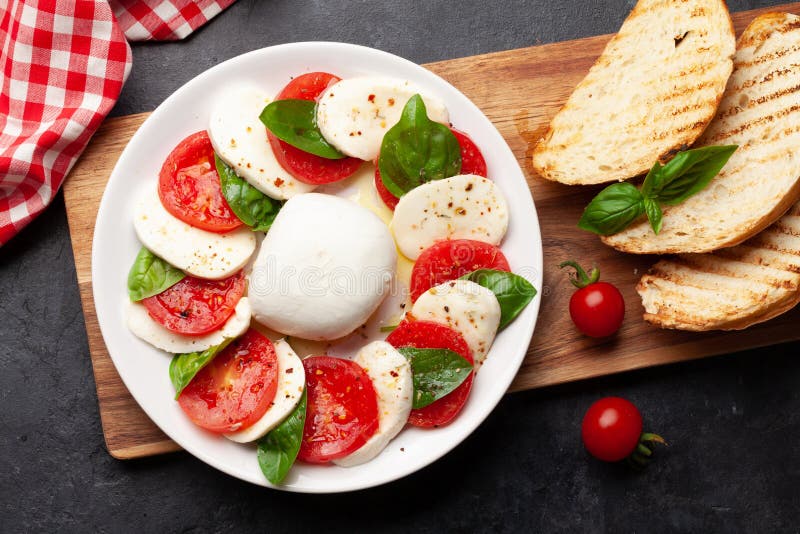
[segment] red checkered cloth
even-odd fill
[[[112,6],[106,0],[0,0],[0,148],[0,245],[6,243],[49,204],[69,171],[102,121],[116,102],[131,67],[131,50],[126,40],[182,39],[235,0],[200,1],[172,0],[112,0]]]
[[[111,4],[115,15],[123,31],[128,39],[133,41],[156,40],[174,40],[183,39],[235,1],[236,0],[201,0],[197,1],[185,0],[112,0]]]

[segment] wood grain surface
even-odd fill
[[[445,61],[424,65],[457,87],[478,105],[500,131],[519,160],[535,198],[544,244],[544,283],[540,316],[527,356],[510,391],[536,388],[625,371],[725,353],[800,339],[800,309],[742,332],[693,333],[659,330],[641,321],[642,307],[633,286],[654,260],[644,257],[625,255],[603,246],[596,237],[575,227],[582,209],[601,187],[569,187],[538,179],[530,166],[530,151],[549,121],[603,49],[610,36],[596,37]],[[121,460],[179,450],[144,414],[124,386],[109,357],[97,323],[91,288],[91,244],[98,207],[106,182],[123,148],[148,115],[144,113],[105,121],[70,174],[63,188],[105,439],[110,454]],[[628,307],[621,333],[608,341],[588,339],[575,331],[567,312],[569,298],[573,290],[565,274],[556,267],[561,261],[573,258],[602,266],[603,278],[620,286]],[[800,2],[764,9],[733,14],[737,34],[757,15],[769,11],[800,12]]]

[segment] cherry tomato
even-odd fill
[[[253,329],[249,329],[244,335],[232,342],[209,363],[199,371],[178,397],[179,406],[195,424],[210,431],[220,433],[245,429],[258,421],[272,404],[277,390],[278,374],[277,358],[274,346],[270,340]]]
[[[640,412],[630,401],[617,397],[605,397],[592,404],[585,414],[582,424],[582,438],[586,449],[592,456],[607,462],[615,462],[626,458],[632,454],[636,448],[642,435],[643,422]]]
[[[234,312],[236,305],[244,293],[246,284],[243,271],[223,280],[207,280],[188,276],[161,293],[141,300],[151,318],[170,331],[185,335],[201,335],[215,330],[223,325]]]
[[[432,287],[451,280],[455,280],[466,274],[482,268],[511,272],[510,267],[506,258],[500,249],[493,245],[479,241],[464,239],[439,241],[423,251],[415,263],[412,271],[410,283],[410,295],[413,303],[423,293]]]
[[[374,390],[371,380],[365,371],[353,361],[326,356],[313,356],[303,360],[306,375],[307,401],[307,411],[301,446],[297,457],[305,462],[316,463],[324,463],[346,456],[360,447],[378,430],[378,412],[377,395]]]
[[[625,305],[621,292],[613,285],[606,282],[599,282],[599,270],[595,267],[589,275],[574,261],[561,263],[560,267],[572,266],[576,271],[576,277],[571,279],[572,283],[579,289],[570,297],[569,309],[570,315],[577,328],[586,335],[593,337],[607,337],[618,331],[624,319]]]
[[[328,159],[308,153],[279,139],[267,129],[267,136],[273,152],[280,165],[288,172],[298,180],[307,183],[317,185],[339,181],[350,176],[356,172],[363,162],[356,158]],[[294,78],[277,96],[275,100],[290,99],[314,100],[331,85],[341,80],[335,75],[323,72],[312,72]]]
[[[427,321],[415,321],[404,320],[387,337],[386,341],[395,347],[436,348],[442,348],[452,350],[474,364],[473,356],[467,344],[461,334],[443,325]],[[470,392],[474,377],[474,370],[466,378],[457,388],[444,397],[421,409],[413,409],[409,416],[409,423],[414,426],[421,427],[438,427],[451,422],[462,409],[465,404]]]
[[[223,233],[239,227],[243,224],[231,210],[221,191],[220,179],[215,168],[213,147],[206,131],[200,131],[189,136],[180,142],[167,157],[159,173],[159,196],[163,206],[171,214],[189,225],[212,232]]]
[[[462,164],[460,174],[475,174],[483,177],[487,177],[487,167],[483,156],[476,144],[464,133],[451,128],[451,131],[455,136],[459,143],[461,151]],[[378,167],[376,163],[375,170],[375,187],[380,197],[387,206],[393,211],[399,201],[384,185]]]

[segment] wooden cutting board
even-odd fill
[[[536,178],[529,163],[532,147],[549,121],[603,49],[610,36],[596,37],[440,62],[426,65],[471,98],[495,124],[517,157],[532,190],[539,216],[544,246],[544,282],[542,304],[535,335],[511,391],[543,387],[598,376],[800,339],[800,309],[742,332],[698,334],[659,330],[641,321],[642,307],[633,286],[654,260],[622,254],[601,245],[596,237],[575,227],[582,210],[599,188],[566,187]],[[109,357],[99,329],[92,296],[90,259],[94,223],[105,184],[123,148],[148,115],[144,113],[106,120],[65,182],[64,194],[105,439],[110,453],[121,460],[179,450],[144,414],[125,388]],[[593,340],[576,333],[568,314],[568,300],[573,291],[565,273],[556,268],[562,260],[576,258],[588,265],[594,261],[602,268],[603,278],[620,286],[628,307],[621,333],[612,339]],[[772,8],[733,14],[737,34],[757,15],[769,11],[800,12],[800,2]]]

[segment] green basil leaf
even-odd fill
[[[644,201],[644,209],[653,230],[656,235],[660,232],[662,225],[662,211],[657,201],[645,196]]]
[[[460,355],[450,349],[442,349],[403,347],[397,350],[409,360],[412,370],[414,390],[414,395],[412,407],[416,409],[424,408],[455,390],[467,377],[473,369],[472,364]]]
[[[245,224],[255,231],[268,231],[282,206],[282,202],[268,197],[237,175],[232,167],[228,165],[215,154],[215,164],[220,179],[221,189],[224,197],[234,214]]]
[[[579,228],[601,235],[612,235],[624,229],[644,213],[644,200],[641,192],[633,185],[626,182],[612,184],[602,190],[590,203],[585,210],[578,224]]]
[[[219,345],[214,346],[201,352],[196,352],[180,354],[176,354],[171,361],[169,368],[170,379],[176,391],[175,399],[177,399],[181,392],[191,381],[200,370],[206,365],[221,351],[231,343],[234,338],[228,338]]]
[[[725,146],[708,146],[680,152],[657,172],[658,177],[650,191],[643,191],[646,197],[650,197],[664,204],[673,205],[681,203],[706,187],[710,182],[721,170],[739,146],[726,144]]]
[[[130,301],[138,302],[145,298],[159,294],[183,279],[186,275],[180,270],[153,254],[143,246],[139,252],[129,273],[127,282]]]
[[[515,319],[537,294],[535,287],[526,279],[513,273],[490,269],[479,269],[460,277],[463,279],[472,281],[492,291],[495,295],[500,305],[501,315],[498,331],[503,329]]]
[[[421,96],[416,94],[406,103],[399,121],[385,134],[381,146],[378,164],[382,180],[387,189],[398,198],[421,184],[459,174],[461,170],[461,150],[457,139],[447,126],[428,119],[425,105]]]
[[[650,169],[643,182],[641,191],[643,198],[653,198],[653,189],[661,189],[661,178],[662,180],[661,172],[662,166],[657,160]]]
[[[306,414],[307,400],[307,394],[305,389],[299,403],[288,417],[258,442],[257,455],[259,465],[263,473],[269,482],[276,485],[281,483],[295,461],[301,445]]]
[[[278,138],[295,147],[308,153],[328,159],[341,159],[346,157],[327,142],[322,135],[317,125],[316,118],[316,102],[298,99],[286,99],[272,102],[265,107],[259,117],[262,123]]]

